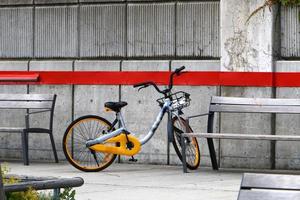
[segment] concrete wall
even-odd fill
[[[0,70],[47,71],[170,71],[185,64],[188,71],[245,71],[249,72],[298,71],[299,61],[278,62],[276,53],[281,51],[281,57],[299,59],[299,25],[298,21],[287,22],[298,12],[297,8],[281,8],[281,27],[278,26],[276,7],[256,14],[246,23],[251,12],[264,3],[264,0],[236,2],[237,0],[179,2],[175,1],[149,1],[141,0],[133,1],[113,0],[0,0]],[[60,159],[64,160],[61,144],[64,131],[69,123],[80,116],[90,114],[100,115],[110,120],[114,118],[114,114],[102,112],[104,101],[128,101],[129,105],[123,111],[129,129],[138,135],[143,135],[147,133],[159,109],[155,101],[159,96],[153,89],[148,88],[139,92],[130,86],[88,85],[43,85],[19,86],[0,86],[0,93],[54,93],[58,94],[54,125],[54,135]],[[295,143],[277,142],[275,146],[269,142],[251,141],[215,141],[216,150],[221,167],[237,167],[270,168],[273,163],[279,169],[299,169],[299,145]],[[284,133],[299,134],[298,116],[273,115],[229,114],[217,115],[214,127],[216,132],[269,133],[274,129],[277,134]],[[192,102],[190,107],[184,112],[189,115],[207,112],[211,95],[255,97],[277,97],[298,98],[299,88],[214,87],[210,86],[181,86],[176,88],[191,93]],[[167,146],[166,121],[163,122],[157,133],[137,157],[141,163],[166,163]],[[30,140],[30,158],[40,160],[53,159],[50,143],[46,135],[31,135]],[[20,158],[20,135],[0,134],[0,158]],[[4,126],[24,125],[23,115],[18,111],[1,111],[0,115],[3,119],[0,124]],[[208,148],[205,140],[200,140],[201,166],[210,166]],[[194,131],[206,131],[207,117],[191,120]],[[45,124],[44,116],[38,115],[31,119],[34,124]],[[171,147],[171,164],[180,163]],[[270,153],[275,150],[275,161]],[[281,47],[278,43],[281,32]],[[126,161],[127,157],[121,157],[122,161]],[[274,118],[276,123],[272,124]]]

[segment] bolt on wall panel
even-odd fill
[[[176,52],[177,56],[182,57],[220,57],[220,23],[219,6],[219,2],[194,2],[192,3],[178,3],[177,8],[176,36]]]
[[[81,18],[80,23],[81,30],[80,47],[80,57],[121,57],[125,55],[125,39],[126,35],[125,20],[125,5],[115,4],[112,5],[107,4],[103,5],[82,6],[80,9]]]
[[[36,7],[35,22],[35,57],[73,57],[77,56],[77,41],[78,37],[77,28],[77,11],[78,7],[74,6],[63,6],[59,7]]]
[[[10,8],[0,8],[0,58],[25,57],[32,57],[33,39],[33,24],[32,26],[33,9],[31,8],[20,7],[14,8],[8,7]]]
[[[128,57],[152,57],[156,56],[160,57],[167,56],[175,56],[175,4],[171,3],[154,3],[152,4],[129,4],[128,6],[127,31],[128,35],[127,44]]]
[[[281,9],[281,56],[284,57],[300,57],[300,21],[299,19],[300,7],[294,6],[295,7],[286,6],[282,6]]]

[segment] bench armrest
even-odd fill
[[[209,115],[209,113],[201,113],[201,114],[189,116],[187,118],[188,120],[194,118],[201,117]]]
[[[26,129],[30,128],[29,117],[30,115],[35,114],[46,112],[50,112],[52,110],[50,109],[45,109],[47,110],[42,110],[30,112],[26,113],[25,117],[25,121]]]
[[[51,109],[45,109],[47,110],[42,110],[31,112],[29,112],[25,115],[28,115],[40,113],[47,112],[51,111]]]

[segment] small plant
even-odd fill
[[[60,199],[63,200],[75,200],[75,194],[76,194],[75,190],[74,190],[71,188],[65,188],[64,190],[60,195]]]
[[[27,191],[19,192],[14,192],[6,193],[6,199],[9,200],[75,200],[75,190],[72,188],[65,188],[61,194],[60,192],[59,198],[54,198],[52,193],[50,192],[38,192],[35,190],[31,188],[30,187]],[[3,185],[4,184],[13,184],[18,183],[21,181],[20,180],[14,177],[10,177],[9,179],[3,178]],[[5,166],[1,166],[1,171],[2,177],[4,177],[9,171],[7,165],[3,165]]]

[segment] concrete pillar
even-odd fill
[[[221,14],[221,71],[263,72],[269,72],[273,71],[274,36],[275,22],[275,9],[270,9],[261,10],[254,15],[247,21],[252,12],[265,3],[265,0],[247,0],[243,1],[237,0],[221,0],[220,8]],[[268,168],[272,166],[271,146],[270,142],[252,141],[221,140],[220,145],[220,159],[221,167],[233,167]],[[272,127],[271,122],[273,117],[269,114],[260,115],[252,114],[221,114],[220,132],[251,133],[271,133]],[[221,87],[221,96],[228,96],[257,97],[272,97],[274,94],[272,88],[234,87]]]
[[[264,4],[265,0],[246,0],[242,1],[236,0],[221,0],[220,8],[221,14],[221,71],[261,71],[268,72],[272,71],[273,61],[273,40],[275,21],[275,9],[270,10],[267,8],[258,12],[249,19],[250,14],[259,7]]]

